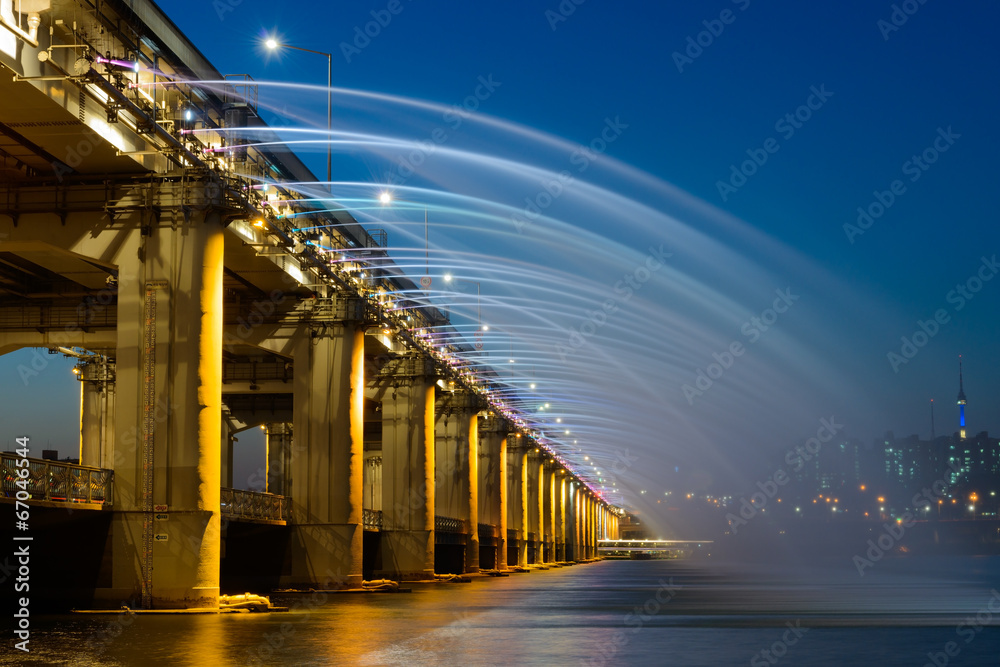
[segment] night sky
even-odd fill
[[[929,400],[935,398],[938,436],[957,430],[958,355],[963,355],[970,431],[1000,433],[997,327],[1000,239],[996,224],[998,24],[1000,8],[990,3],[936,1],[805,3],[746,0],[682,3],[614,2],[445,2],[386,0],[318,4],[175,0],[160,6],[222,73],[250,73],[256,80],[325,84],[326,58],[301,52],[266,53],[260,41],[271,34],[290,44],[333,53],[333,86],[435,102],[447,110],[493,81],[477,111],[568,141],[543,146],[521,135],[516,147],[472,118],[453,128],[440,108],[412,121],[398,106],[381,114],[334,95],[334,125],[421,141],[435,125],[448,127],[451,147],[517,159],[554,172],[570,168],[577,179],[677,218],[676,229],[642,217],[604,197],[601,206],[622,211],[617,219],[567,195],[547,212],[564,224],[554,231],[505,229],[499,236],[471,230],[436,209],[434,273],[448,251],[504,256],[508,269],[522,262],[524,282],[540,271],[579,275],[602,287],[578,293],[582,313],[614,296],[615,277],[642,264],[650,246],[667,246],[669,271],[657,271],[625,316],[589,341],[596,360],[622,355],[590,372],[545,363],[571,324],[552,316],[553,329],[522,349],[514,325],[508,338],[487,342],[494,355],[532,358],[540,382],[565,376],[554,395],[565,404],[590,393],[611,373],[632,377],[639,399],[617,390],[609,403],[582,400],[565,411],[567,425],[577,416],[606,411],[603,422],[577,418],[590,450],[610,461],[626,447],[639,463],[619,477],[619,489],[662,488],[662,472],[678,468],[715,481],[754,477],[767,454],[811,436],[822,417],[835,416],[867,443],[886,430],[930,436]],[[66,397],[36,425],[37,437],[73,440],[77,390],[67,372],[46,373],[22,392],[16,369],[26,352],[0,361],[0,371],[23,398],[36,391]],[[262,113],[270,124],[325,128],[325,94],[277,90],[261,87]],[[360,145],[335,148],[334,180],[383,184],[395,158]],[[471,263],[455,273],[480,282],[490,322],[503,331],[504,298],[559,300],[557,290],[492,289],[498,276]],[[439,153],[409,185],[488,195]],[[747,348],[713,390],[687,401],[683,388],[735,341]],[[769,308],[786,288],[799,297],[757,341],[743,325]],[[515,178],[493,181],[490,198],[517,208],[536,192]],[[384,221],[401,257],[421,255],[423,230]],[[573,150],[592,143],[609,126],[613,137],[585,172],[574,168]],[[325,144],[297,149],[316,175],[325,174]],[[27,408],[11,395],[0,410],[4,423]],[[921,331],[922,320],[927,343],[911,351],[901,339]],[[632,345],[629,332],[642,331],[642,345]],[[369,227],[379,213],[358,213]],[[693,343],[673,345],[679,330]]]

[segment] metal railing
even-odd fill
[[[0,454],[0,474],[3,497],[15,498],[18,491],[25,491],[30,495],[30,500],[75,503],[101,504],[109,508],[112,503],[112,492],[113,474],[112,470],[77,465],[71,463],[32,458],[28,458],[28,477],[21,477],[17,466],[16,461],[21,458],[13,453],[5,452]],[[26,483],[24,489],[16,483],[22,480]]]
[[[380,531],[383,524],[383,515],[381,510],[363,509],[363,529],[367,531]]]
[[[466,521],[455,518],[440,516],[435,516],[435,532],[452,533],[467,533]]]
[[[479,541],[494,540],[500,537],[500,528],[491,524],[479,523],[478,526]]]
[[[223,487],[221,491],[221,515],[229,519],[241,520],[288,521],[289,501],[283,496],[259,492],[227,488]]]

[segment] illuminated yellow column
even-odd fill
[[[336,588],[360,586],[362,578],[362,557],[364,329],[360,323],[343,321],[325,324],[321,329],[303,327],[294,343],[293,418],[294,446],[290,455],[285,493],[291,500],[290,568],[281,578],[282,586],[298,588]],[[351,307],[337,308],[352,313]]]
[[[484,406],[480,398],[474,393],[462,391],[443,392],[437,402],[435,434],[435,480],[436,514],[462,520],[467,527],[464,566],[464,572],[479,572],[479,541],[478,526],[479,522],[478,425],[478,413]]]
[[[508,501],[506,513],[508,522],[508,528],[514,531],[516,537],[514,543],[508,546],[516,548],[516,555],[510,559],[515,565],[523,567],[527,564],[527,553],[528,507],[527,500],[528,476],[527,458],[528,450],[519,434],[513,434],[507,437],[507,495]]]
[[[555,501],[556,477],[555,471],[556,467],[554,461],[548,460],[543,467],[544,479],[544,489],[545,497],[544,501],[545,541],[545,563],[557,561],[555,550],[555,512],[556,508]]]
[[[402,580],[432,579],[434,575],[435,549],[435,373],[432,362],[418,355],[396,359],[383,367],[380,373],[388,386],[382,397],[382,458],[383,524],[380,538],[381,544],[382,569],[376,572],[376,576]]]
[[[555,558],[556,562],[564,562],[567,560],[566,551],[566,496],[567,480],[563,470],[560,468],[556,473],[555,516]]]
[[[527,534],[529,555],[528,559],[530,563],[542,563],[542,546],[541,532],[544,526],[542,504],[544,497],[541,491],[542,478],[541,471],[543,458],[538,447],[534,447],[528,451],[526,486],[527,492]]]
[[[115,416],[115,387],[114,364],[101,356],[78,365],[79,373],[77,377],[81,385],[81,424],[79,460],[81,465],[105,468],[113,467]]]
[[[266,492],[277,495],[286,495],[288,484],[288,477],[291,467],[293,429],[291,424],[282,422],[268,423],[265,428],[266,438],[266,458],[267,462],[266,477]]]
[[[119,608],[124,599],[135,605],[157,608],[216,608],[218,604],[221,539],[220,489],[221,485],[221,397],[224,229],[218,211],[180,210],[181,201],[159,196],[154,187],[148,195],[162,208],[135,216],[133,231],[120,233],[117,248],[119,267],[118,289],[114,458],[115,476],[111,550],[111,586],[97,590],[96,597]]]
[[[506,421],[495,417],[480,417],[479,432],[479,508],[480,521],[488,525],[494,526],[498,533],[494,541],[494,556],[492,562],[480,562],[480,567],[485,567],[506,570],[507,563],[508,501],[508,434],[511,428]],[[481,544],[481,551],[488,553]]]

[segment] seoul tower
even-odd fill
[[[960,356],[960,387],[957,399],[957,403],[960,409],[960,428],[959,435],[962,440],[966,439],[965,405],[968,403],[963,388],[962,367],[961,354]]]

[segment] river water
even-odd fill
[[[7,649],[1,664],[74,665],[481,665],[601,665],[606,664],[669,665],[1000,665],[1000,558],[886,559],[860,577],[854,569],[775,565],[731,566],[674,561],[607,561],[462,583],[414,584],[412,594],[314,594],[280,600],[293,608],[288,614],[46,616],[34,618],[30,655]]]

